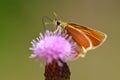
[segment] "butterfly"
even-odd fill
[[[84,57],[86,52],[93,49],[97,48],[99,46],[106,40],[107,36],[106,34],[100,31],[99,31],[92,29],[89,28],[78,24],[73,23],[69,23],[61,21],[62,20],[55,19],[53,22],[56,28],[55,31],[60,31],[65,33],[71,36],[72,36],[72,38],[77,44],[80,48],[81,49],[83,50],[81,51],[82,50],[78,51],[78,52],[76,56],[77,57],[82,56]]]

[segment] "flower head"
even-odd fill
[[[77,54],[76,50],[77,48],[77,47],[76,43],[72,41],[71,37],[66,34],[59,32],[52,32],[46,31],[44,35],[40,33],[40,36],[36,39],[38,40],[34,40],[30,43],[32,43],[32,48],[29,49],[34,51],[34,53],[29,57],[32,58],[37,57],[37,56],[41,59],[45,59],[46,63],[50,63],[54,60],[56,60],[57,61],[59,65],[61,65],[61,61],[66,62],[66,61],[74,58]]]

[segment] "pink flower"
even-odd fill
[[[74,58],[77,54],[77,48],[78,48],[75,42],[72,41],[71,37],[66,34],[59,32],[54,33],[52,32],[46,31],[44,35],[40,33],[40,36],[36,39],[38,40],[34,40],[30,43],[32,43],[32,48],[29,49],[34,51],[33,52],[35,53],[31,54],[30,58],[40,57],[38,58],[43,59],[47,62],[45,63],[50,63],[54,60],[56,60],[60,66],[62,65],[61,61],[65,62]]]

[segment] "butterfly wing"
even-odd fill
[[[102,32],[91,29],[88,28],[83,26],[71,23],[69,24],[70,26],[68,27],[74,27],[77,31],[81,31],[82,32],[86,35],[87,35],[87,36],[90,40],[92,44],[92,48],[91,49],[96,47],[102,43],[103,43],[103,42],[106,38],[107,37],[106,34],[102,33]],[[75,34],[78,35],[80,34]]]
[[[64,30],[66,30],[67,34],[70,34],[68,35],[72,36],[73,40],[78,44],[78,46],[82,47],[84,49],[84,53],[85,52],[92,47],[92,45],[91,41],[87,35],[79,29],[75,28],[74,26],[68,25],[67,25]]]

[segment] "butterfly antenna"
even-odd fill
[[[58,17],[56,13],[57,12],[53,12],[53,16],[54,16],[56,22],[58,19]]]
[[[50,18],[46,16],[43,16],[42,18],[42,22],[44,30],[46,30],[46,24],[51,24],[46,22],[45,23],[45,19],[47,19],[51,21],[51,22],[54,21]]]

